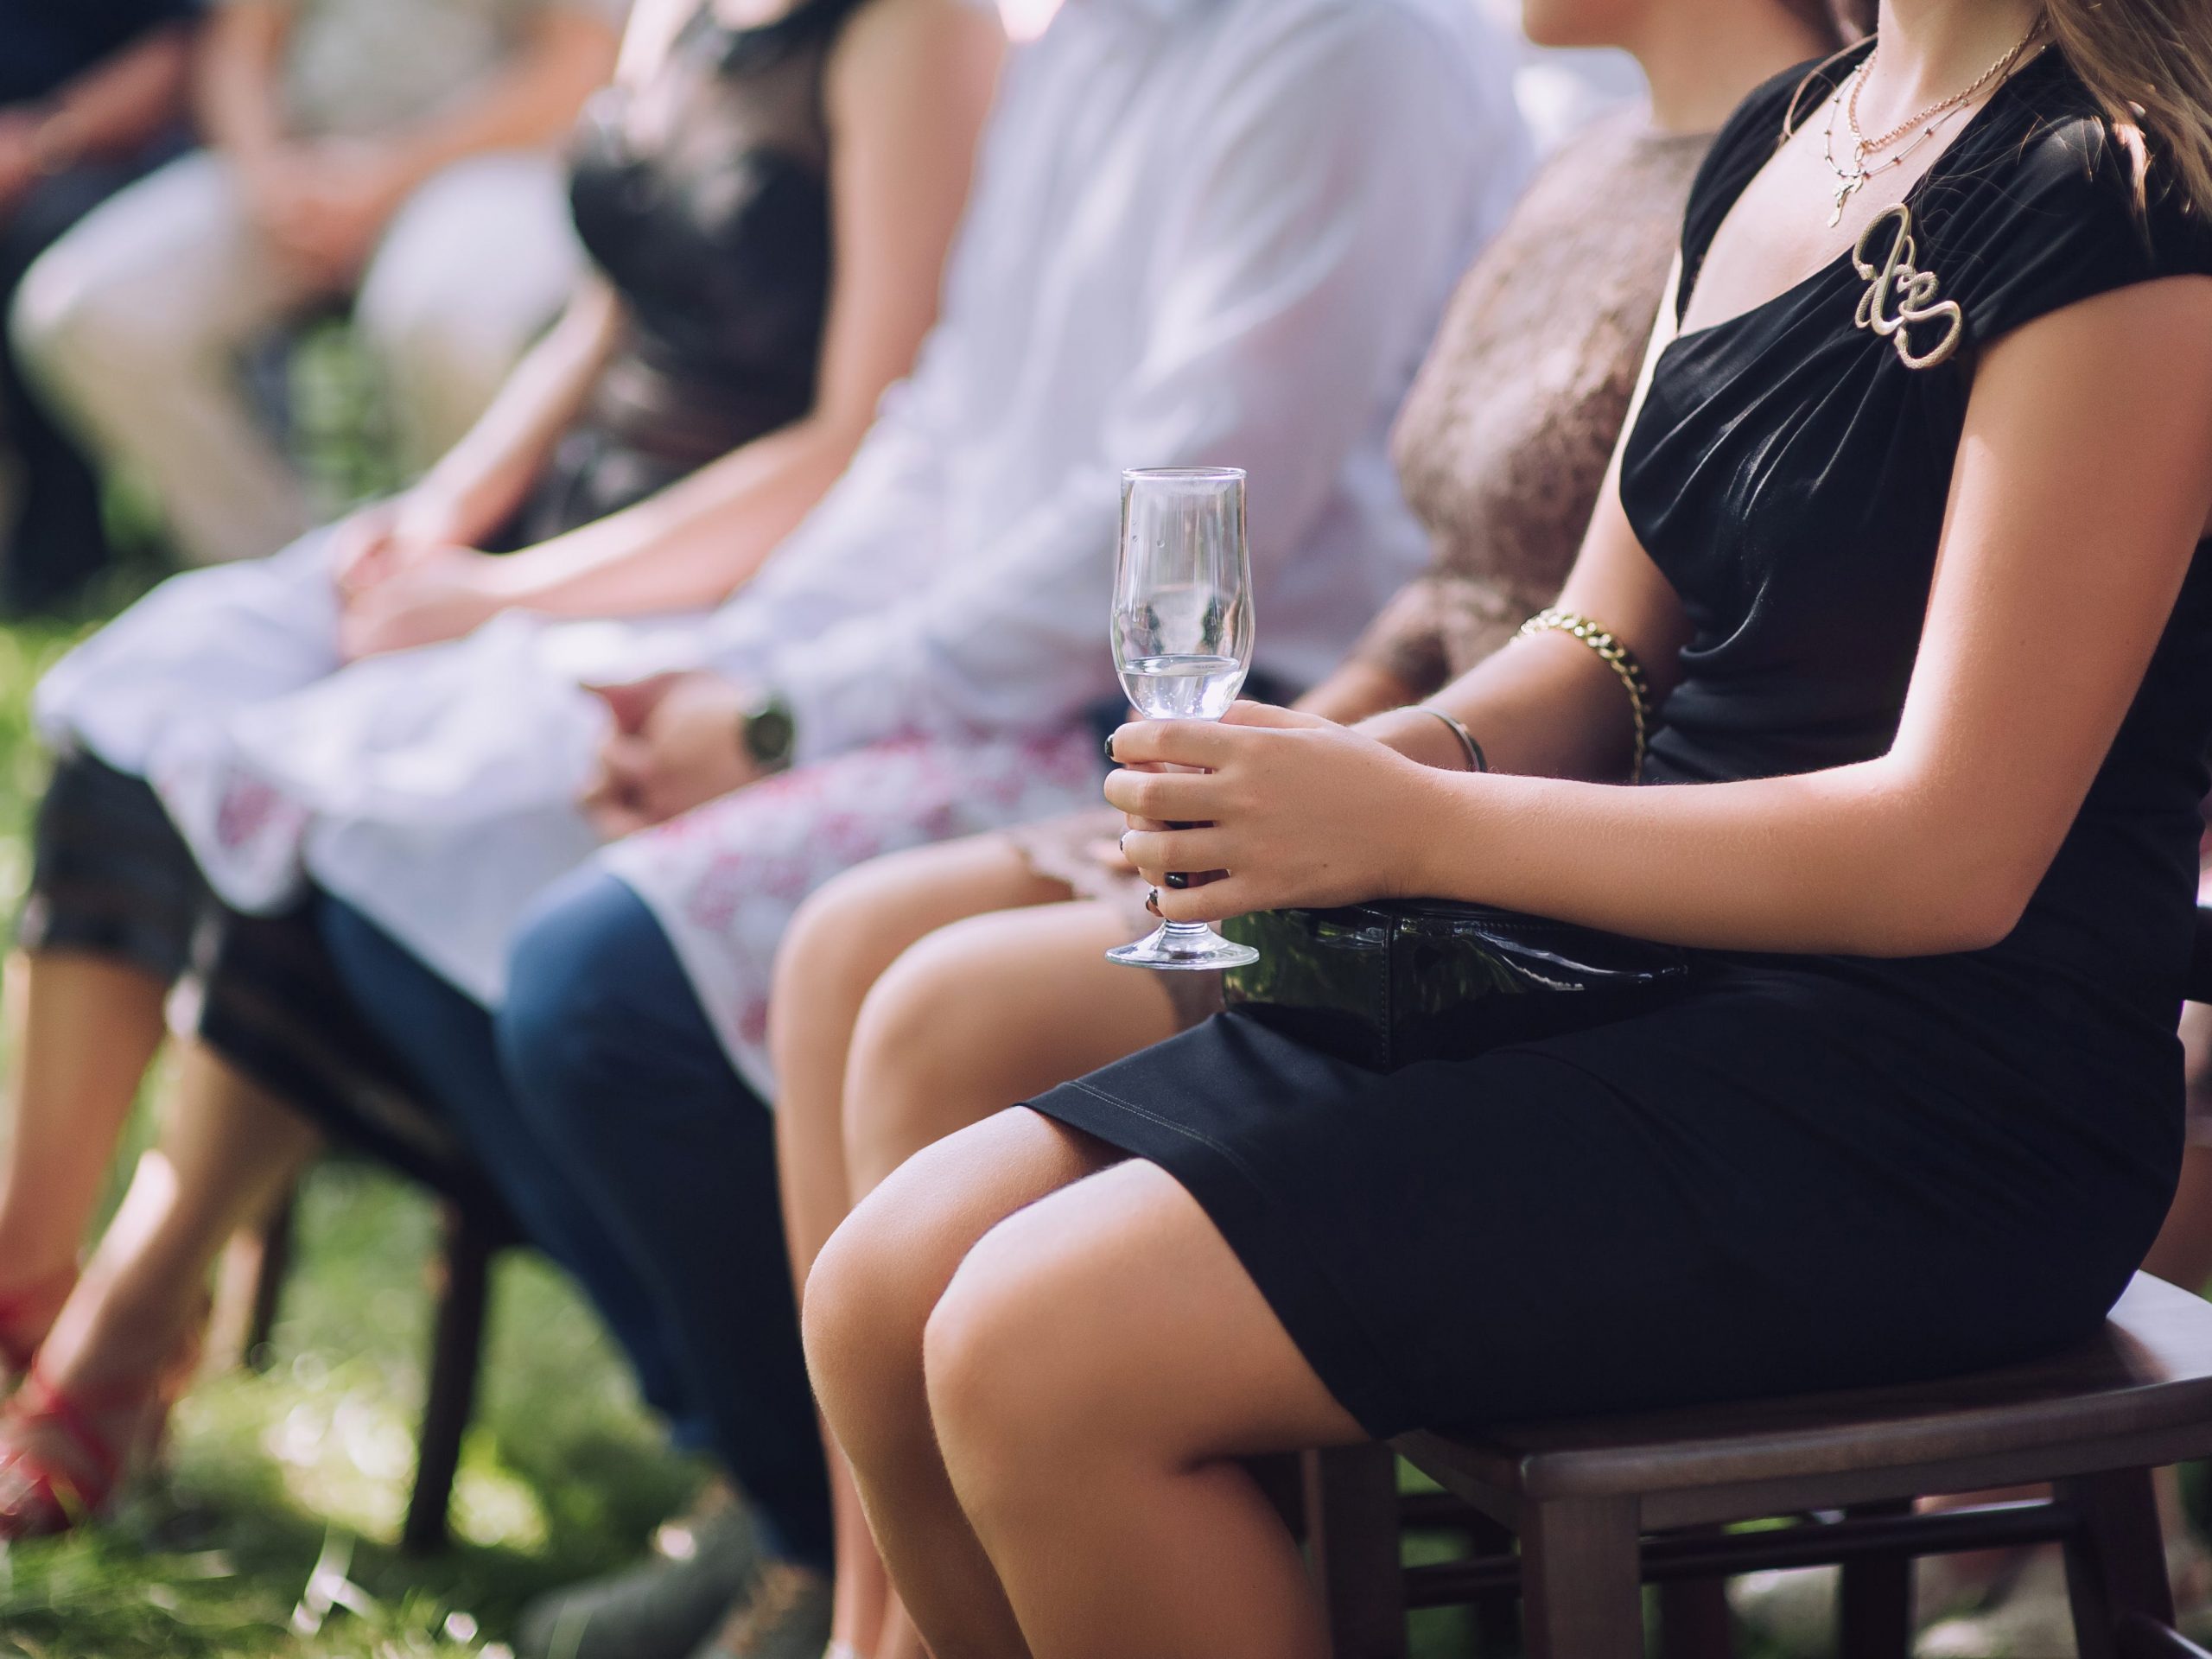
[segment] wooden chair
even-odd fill
[[[280,1097],[302,1103],[344,1096],[346,1146],[428,1188],[441,1202],[442,1240],[434,1268],[435,1307],[416,1479],[403,1532],[403,1546],[421,1554],[445,1543],[450,1497],[465,1432],[473,1413],[487,1304],[490,1262],[523,1236],[453,1123],[423,1100],[354,1007],[313,931],[293,918],[237,916],[222,929],[207,974],[223,991],[208,998],[199,1016],[201,1036]],[[227,1308],[219,1304],[218,1325],[228,1339],[214,1351],[251,1361],[265,1349],[291,1257],[291,1206],[288,1201],[244,1237],[225,1272]],[[309,1021],[316,1040],[302,1044],[285,1035],[303,1017]],[[279,998],[264,990],[281,979],[286,992]]]
[[[2139,1275],[2094,1343],[2032,1363],[1938,1383],[1498,1430],[1477,1440],[1413,1434],[1395,1448],[1449,1491],[1517,1534],[1521,1551],[1403,1570],[1395,1560],[1400,1513],[1387,1452],[1362,1447],[1321,1477],[1329,1492],[1314,1522],[1317,1562],[1329,1599],[1338,1659],[1379,1659],[1404,1653],[1404,1612],[1520,1589],[1531,1659],[1633,1659],[1643,1651],[1643,1584],[1707,1584],[1758,1569],[1841,1563],[1844,1659],[1900,1659],[1910,1650],[1912,1558],[1966,1549],[2052,1542],[2063,1545],[2082,1659],[2178,1659],[2195,1651],[2171,1630],[2174,1615],[2152,1482],[2154,1467],[2212,1455],[2212,1304]],[[2052,1498],[1922,1515],[1912,1510],[1916,1497],[2049,1482]],[[1722,1523],[1780,1516],[1800,1517],[1783,1528],[1730,1535]],[[1662,1612],[1699,1618],[1700,1600],[1689,1596]]]
[[[1913,1634],[1911,1564],[1917,1556],[2009,1546],[2063,1545],[2081,1659],[2212,1659],[2176,1632],[2152,1471],[2212,1455],[2212,1304],[2139,1274],[2094,1342],[2031,1363],[1936,1383],[1495,1429],[1471,1438],[1427,1433],[1308,1459],[1306,1511],[1312,1562],[1327,1605],[1337,1659],[1402,1659],[1409,1610],[1519,1598],[1531,1659],[1639,1659],[1644,1646],[1642,1586],[1660,1586],[1661,1640],[1670,1659],[1727,1651],[1726,1577],[1758,1570],[1839,1564],[1841,1659],[1906,1659]],[[1478,1545],[1469,1559],[1408,1568],[1400,1564],[1400,1532],[1408,1522],[1460,1529]],[[1917,1498],[2047,1483],[2050,1498],[1919,1514]],[[2212,1002],[2212,911],[2200,910],[2190,999]],[[1445,1488],[1445,1495],[1400,1497],[1394,1452]],[[1728,1523],[1780,1518],[1789,1525],[1735,1533]]]

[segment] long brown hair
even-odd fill
[[[2212,0],[2045,0],[2045,17],[2053,41],[2101,108],[2114,139],[2131,159],[2139,200],[2158,172],[2200,218],[2212,217]],[[2155,145],[2146,141],[2145,128],[2155,136]]]

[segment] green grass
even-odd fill
[[[238,1371],[204,1380],[176,1414],[168,1466],[107,1527],[0,1553],[0,1659],[399,1659],[493,1651],[521,1605],[537,1592],[624,1562],[696,1487],[700,1471],[665,1452],[597,1322],[555,1273],[524,1253],[498,1267],[483,1393],[457,1486],[454,1548],[431,1560],[404,1559],[394,1548],[410,1482],[428,1344],[434,1216],[423,1195],[367,1166],[334,1160],[312,1174],[302,1194],[298,1253],[263,1375]],[[0,627],[0,893],[19,893],[28,868],[27,827],[48,764],[28,730],[28,696],[38,674],[83,625]],[[129,1144],[149,1134],[143,1111]]]

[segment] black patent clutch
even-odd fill
[[[1227,971],[1224,995],[1229,1008],[1338,1058],[1385,1073],[1424,1060],[1466,1060],[1494,1048],[1610,1023],[1663,1005],[1688,989],[1692,960],[1686,950],[1495,907],[1446,900],[1402,900],[1324,910],[1293,909],[1256,912],[1221,924],[1222,933],[1259,951],[1257,963]]]

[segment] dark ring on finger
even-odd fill
[[[1164,874],[1164,883],[1169,889],[1180,891],[1187,889],[1191,885],[1191,878],[1188,874],[1180,872],[1168,872]]]

